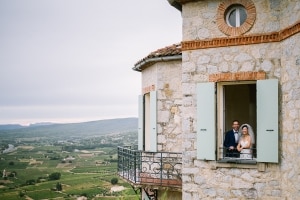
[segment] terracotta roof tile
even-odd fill
[[[182,55],[181,44],[181,43],[177,44],[174,44],[157,50],[152,52],[147,56],[140,60],[135,64],[135,69],[134,67],[135,71],[137,67],[144,64],[149,64],[150,60],[154,58],[158,58],[165,57],[175,56]]]
[[[150,53],[146,58],[158,57],[167,56],[177,55],[181,55],[181,44],[173,44],[173,45],[162,48]]]

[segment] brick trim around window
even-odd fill
[[[226,73],[210,74],[209,77],[209,82],[213,82],[230,81],[239,81],[262,80],[266,79],[266,72],[262,71],[257,71],[259,72],[252,71],[254,72],[244,72],[230,73]]]
[[[225,1],[220,3],[217,13],[217,25],[220,30],[221,31],[225,34],[229,36],[238,36],[243,34],[250,30],[254,23],[256,19],[256,9],[254,3],[250,0],[227,0]],[[242,5],[245,9],[247,13],[247,17],[246,20],[241,26],[237,27],[232,27],[228,25],[226,21],[226,17],[225,17],[229,8],[234,5]]]

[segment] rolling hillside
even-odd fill
[[[118,118],[116,119],[111,119],[95,121],[86,122],[78,123],[56,124],[42,123],[29,126],[23,126],[15,124],[16,125],[0,125],[0,137],[45,137],[59,137],[63,136],[66,137],[71,136],[69,137],[84,136],[93,136],[109,134],[114,133],[120,133],[133,132],[137,131],[138,127],[138,118]]]

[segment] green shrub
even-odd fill
[[[26,185],[35,185],[35,180],[33,179],[28,180],[26,181]]]
[[[26,191],[23,190],[19,192],[19,197],[24,197],[26,195]]]
[[[7,176],[12,177],[16,177],[17,173],[16,171],[13,171]]]
[[[113,184],[114,185],[118,183],[118,178],[115,177],[111,179],[111,184]]]

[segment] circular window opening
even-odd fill
[[[227,9],[225,17],[226,18],[226,22],[229,26],[234,27],[239,27],[246,21],[247,17],[247,13],[245,7],[241,5],[235,5],[231,6]]]
[[[250,0],[225,0],[220,3],[220,4],[218,8],[217,19],[217,25],[220,30],[221,31],[225,34],[229,36],[238,36],[242,35],[250,30],[254,24],[256,17],[256,9],[254,3]]]

